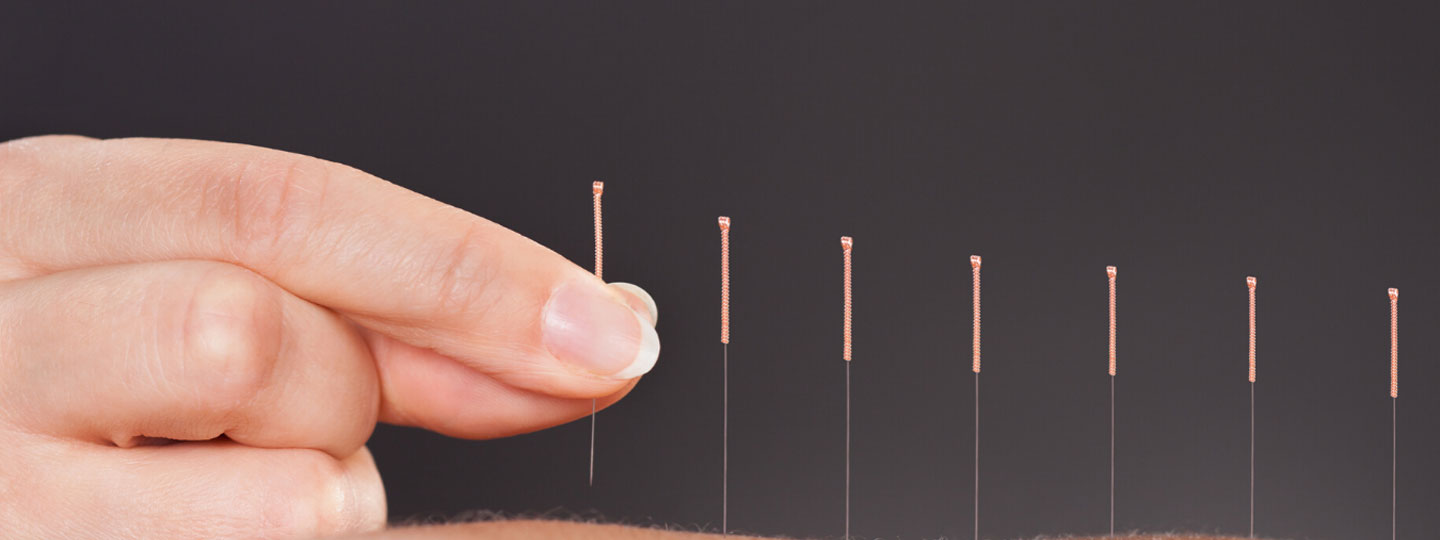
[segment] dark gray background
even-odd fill
[[[1106,484],[1105,264],[1120,267],[1118,527],[1246,532],[1247,420],[1245,275],[1260,278],[1257,527],[1260,534],[1316,539],[1379,538],[1389,533],[1388,286],[1402,290],[1399,517],[1401,538],[1433,537],[1439,528],[1440,391],[1433,329],[1440,320],[1436,243],[1440,169],[1440,12],[1436,8],[1240,2],[1200,7],[1145,2],[1031,2],[1021,6],[933,3],[326,3],[215,5],[20,2],[0,10],[0,138],[57,132],[199,138],[254,143],[344,162],[500,222],[587,266],[591,256],[590,181],[606,180],[607,277],[642,284],[659,300],[664,350],[658,367],[630,397],[600,416],[597,485],[585,487],[587,424],[577,423],[507,440],[470,442],[382,426],[371,442],[387,484],[392,519],[454,515],[467,510],[594,512],[608,519],[714,529],[719,524],[720,422],[716,214],[734,216],[731,526],[764,534],[838,536],[841,530],[843,366],[840,356],[840,234],[856,237],[853,530],[869,538],[969,537],[972,521],[968,255],[985,255],[985,342],[982,536],[994,538],[1105,530]]]

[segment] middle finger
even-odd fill
[[[340,315],[296,297],[260,276],[238,266],[208,261],[171,261],[80,269],[0,284],[0,326],[6,335],[0,342],[0,404],[16,424],[36,432],[128,447],[148,438],[205,440],[224,435],[247,446],[313,448],[344,458],[358,449],[373,430],[380,404],[376,369],[359,331]]]

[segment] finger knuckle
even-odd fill
[[[290,241],[317,229],[323,215],[322,207],[333,172],[330,164],[303,156],[265,151],[248,157],[231,168],[216,175],[206,187],[210,192],[203,198],[224,218],[228,218],[234,246],[244,260],[272,262],[288,255],[287,246],[299,243]]]
[[[505,266],[499,259],[505,256],[502,252],[486,244],[485,233],[478,227],[471,227],[446,249],[440,251],[431,269],[431,275],[440,276],[434,281],[436,288],[434,298],[438,299],[437,312],[462,321],[489,310],[490,297],[484,294],[490,283],[496,279],[496,270]]]
[[[269,509],[267,515],[284,516],[275,523],[282,528],[314,535],[328,535],[366,531],[380,528],[384,522],[383,488],[375,479],[379,474],[361,474],[341,461],[319,451],[302,451],[303,458],[296,462],[296,467],[289,471],[289,485],[300,492],[285,498],[284,508]],[[366,460],[361,466],[374,467],[372,461]]]
[[[207,272],[194,287],[184,325],[185,358],[181,369],[185,384],[200,394],[201,402],[219,411],[231,410],[259,393],[270,377],[281,346],[281,315],[280,300],[275,288],[258,275],[237,267],[220,267]]]

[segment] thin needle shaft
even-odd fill
[[[589,458],[589,462],[588,485],[593,486],[594,470],[595,439],[596,425],[595,419],[596,407],[595,399],[592,398],[592,403],[590,433]]]
[[[601,199],[604,183],[597,181],[592,184],[594,227],[594,254],[595,258],[594,271],[597,278],[603,279],[603,235],[601,205]],[[588,485],[593,486],[595,456],[596,406],[596,401],[593,397],[591,414]]]

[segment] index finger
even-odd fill
[[[658,340],[648,322],[627,305],[627,300],[588,272],[550,250],[499,225],[343,165],[301,155],[239,144],[167,139],[124,139],[103,141],[74,137],[39,137],[0,144],[0,267],[11,278],[87,266],[174,259],[214,259],[248,267],[301,297],[339,311],[364,326],[414,346],[437,352],[509,385],[549,395],[577,398],[610,395],[651,368],[658,354]]]

